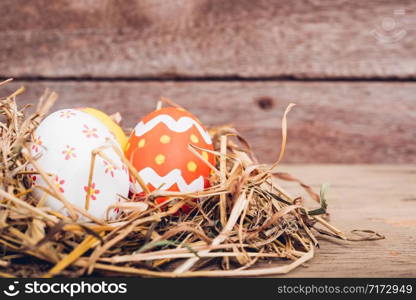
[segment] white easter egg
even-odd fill
[[[56,187],[70,203],[86,210],[92,215],[100,219],[105,219],[108,206],[117,202],[128,196],[129,186],[129,177],[127,168],[110,144],[115,145],[121,150],[117,142],[106,126],[93,117],[82,111],[71,109],[65,109],[53,113],[43,120],[35,131],[30,149],[32,155],[36,158],[39,165],[50,177]],[[49,195],[43,189],[35,187],[39,186],[49,189],[47,184],[40,175],[33,175],[32,179],[35,186],[34,193],[39,200],[45,197],[45,205],[64,214],[68,214],[62,202]],[[88,186],[92,151],[103,146],[101,151],[109,160],[97,155],[95,160],[92,184]],[[111,209],[108,215],[110,219],[117,215],[118,209]],[[90,198],[87,206],[87,194],[90,189]],[[29,170],[33,170],[33,167],[29,166]]]

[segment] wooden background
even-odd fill
[[[416,277],[415,252],[416,205],[415,174],[416,151],[416,2],[412,0],[297,0],[56,0],[1,0],[0,5],[0,78],[14,77],[16,81],[0,88],[2,97],[23,85],[28,89],[18,100],[23,104],[36,101],[47,87],[60,94],[56,108],[93,106],[110,113],[118,111],[124,116],[124,127],[132,127],[143,116],[154,109],[157,100],[162,96],[168,97],[192,111],[207,125],[234,124],[255,148],[260,161],[273,162],[279,153],[281,117],[287,104],[293,102],[298,104],[289,115],[289,140],[284,162],[301,164],[283,166],[281,171],[287,171],[309,183],[317,190],[322,182],[330,182],[332,186],[329,207],[334,224],[347,232],[352,229],[370,229],[385,234],[386,241],[336,243],[324,240],[309,268],[301,268],[287,276]],[[304,165],[311,163],[337,163],[330,165]],[[300,191],[288,186],[295,196]],[[392,165],[357,165],[365,163]]]
[[[36,101],[46,87],[58,91],[60,98],[56,108],[93,105],[109,113],[120,111],[124,117],[124,127],[131,127],[144,115],[152,110],[160,96],[169,97],[198,115],[206,125],[233,123],[254,146],[261,161],[270,162],[276,159],[280,142],[280,121],[286,105],[291,101],[299,104],[289,115],[289,144],[285,162],[296,163],[416,163],[416,157],[416,31],[416,2],[409,0],[388,1],[380,0],[308,0],[296,1],[262,0],[258,1],[244,0],[69,0],[47,1],[1,0],[0,5],[0,78],[14,77],[18,81],[0,89],[3,96],[20,85],[27,86],[27,93],[20,98],[21,104]]]

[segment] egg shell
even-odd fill
[[[166,107],[155,111],[144,117],[141,122],[136,125],[130,137],[126,147],[126,156],[132,163],[147,186],[152,191],[158,188],[162,190],[186,192],[192,192],[201,191],[209,185],[208,180],[211,168],[200,158],[188,149],[188,145],[191,144],[204,149],[213,150],[212,140],[206,129],[196,117],[184,109],[173,107]],[[215,158],[213,154],[202,150],[196,150],[212,164],[215,164]],[[134,192],[141,192],[141,188],[136,183],[133,187]]]
[[[82,111],[96,118],[107,127],[107,128],[114,136],[120,145],[123,151],[125,150],[125,147],[127,143],[128,139],[121,127],[115,122],[113,120],[110,116],[103,112],[97,109],[89,107],[86,107],[82,108],[78,108]]]
[[[51,174],[51,178],[55,185],[69,202],[81,208],[85,208],[85,203],[88,190],[88,184],[91,158],[91,154],[94,149],[111,144],[119,146],[113,136],[105,126],[93,117],[82,111],[71,109],[65,109],[53,113],[43,120],[35,131],[30,149],[32,155],[36,158],[39,165],[46,173]],[[88,212],[99,219],[105,219],[107,207],[122,200],[120,196],[127,197],[129,189],[129,177],[127,168],[112,147],[101,150],[111,161],[107,161],[97,154],[94,168]],[[55,210],[67,214],[66,210],[60,201],[51,196],[47,196],[44,204]],[[32,175],[33,184],[48,188],[47,183],[38,175]],[[42,199],[46,194],[39,188],[35,188],[34,193],[37,198]],[[111,210],[109,216],[113,219],[117,214],[118,210]],[[29,170],[33,170],[33,166],[29,166]]]

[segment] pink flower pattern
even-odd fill
[[[43,143],[40,136],[36,137],[34,137],[33,142],[31,149],[36,153],[40,152],[39,151],[40,146],[42,146],[42,142]]]
[[[65,184],[65,180],[61,179],[56,175],[55,175],[54,179],[56,188],[62,193],[64,193],[64,190],[62,186],[63,185]]]
[[[84,129],[82,132],[84,133],[87,138],[98,138],[97,129],[98,128],[90,128],[86,125],[85,124],[83,125]]]
[[[112,178],[113,176],[114,178],[114,170],[115,172],[118,168],[109,162],[105,160],[103,162],[105,166],[105,174],[110,174]]]
[[[71,118],[71,117],[76,115],[75,112],[74,112],[70,110],[63,110],[65,111],[61,111],[60,114],[60,118],[64,118],[68,119]]]
[[[75,148],[70,146],[71,145],[66,145],[66,149],[62,151],[63,156],[64,154],[65,160],[69,160],[69,159],[77,157],[77,156],[75,152]]]
[[[100,193],[100,190],[96,189],[96,187],[94,186],[96,186],[94,182],[93,182],[90,187],[88,186],[84,186],[84,190],[87,194],[87,196],[89,192],[92,200],[96,200],[97,199],[96,195]]]

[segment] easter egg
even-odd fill
[[[84,108],[80,108],[80,110],[85,112],[91,115],[96,118],[106,126],[108,130],[112,133],[120,145],[123,151],[124,151],[128,139],[121,127],[115,122],[114,122],[112,118],[105,113],[101,111],[94,108],[86,107]]]
[[[128,196],[130,182],[127,168],[115,150],[110,145],[121,148],[107,127],[89,114],[76,109],[64,109],[51,114],[40,123],[33,135],[33,141],[30,146],[31,155],[35,158],[40,168],[50,176],[50,180],[65,198],[73,205],[86,209],[88,213],[100,219],[105,219],[108,206],[114,204]],[[39,174],[31,176],[34,187],[34,195],[41,201],[45,201],[45,205],[59,212],[68,213],[62,202],[45,192],[41,187],[49,189],[48,184]],[[95,160],[91,185],[89,185],[89,179],[92,151],[99,148],[103,156],[97,155]],[[116,216],[118,211],[113,209],[109,214],[110,218]],[[29,171],[34,171],[33,166],[29,166]],[[90,194],[88,201],[86,196]]]
[[[215,156],[207,151],[213,150],[211,137],[199,120],[189,112],[181,108],[167,107],[155,111],[144,117],[135,127],[126,146],[126,156],[132,163],[141,178],[151,191],[156,189],[169,191],[190,192],[202,191],[208,184],[208,178],[210,174],[210,167],[203,161],[204,159],[214,165]],[[205,150],[194,149],[202,156],[197,156],[188,149],[189,143]],[[136,192],[141,192],[140,188],[135,184]]]

